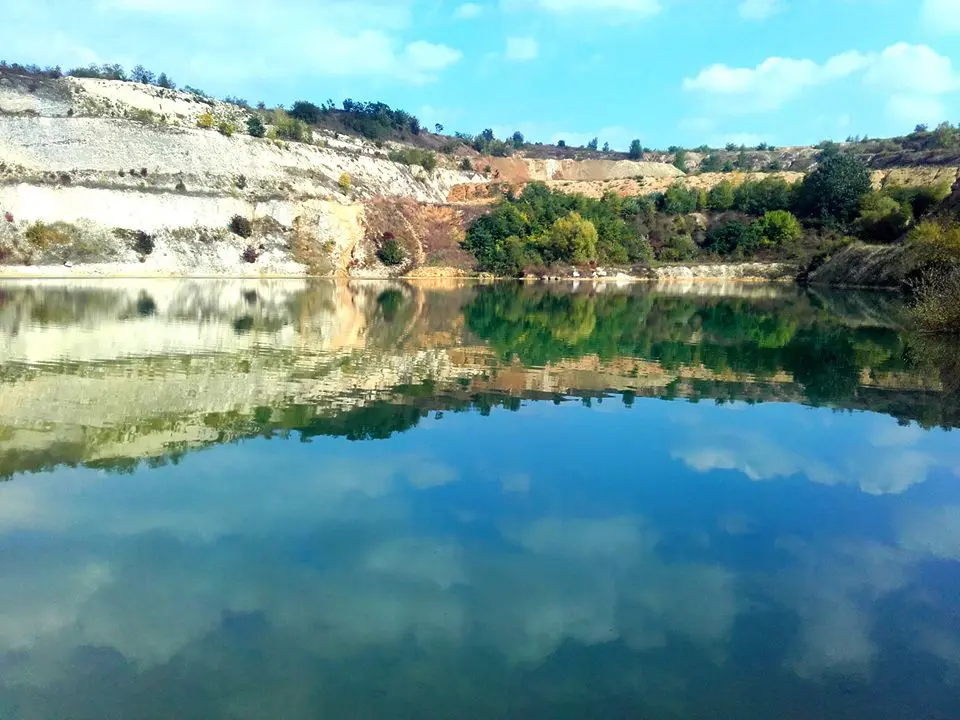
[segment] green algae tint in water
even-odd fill
[[[140,281],[123,283],[5,283],[0,293],[0,718],[339,718],[944,719],[960,717],[960,463],[957,348],[904,332],[896,296],[804,294],[792,288],[703,286],[692,290],[598,287],[553,290],[515,285],[437,290],[390,283],[312,284],[289,282]]]

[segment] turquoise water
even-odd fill
[[[0,283],[0,655],[0,718],[784,718],[957,718],[960,714],[960,464],[955,347],[906,332],[899,299],[877,295],[805,293],[788,287],[550,289],[514,285],[442,289],[383,283],[125,281],[82,284]]]

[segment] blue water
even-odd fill
[[[894,376],[860,367],[863,382],[847,400],[805,402],[802,387],[790,401],[726,400],[766,384],[746,375],[725,376],[724,399],[677,397],[673,389],[594,388],[614,379],[610,364],[573,375],[588,391],[515,390],[518,363],[495,347],[485,361],[489,402],[461,399],[466,382],[445,380],[473,367],[454,353],[486,345],[439,309],[428,327],[374,347],[371,330],[348,352],[327,346],[309,351],[353,368],[334,392],[329,369],[304,371],[306,330],[297,328],[299,366],[281,373],[276,355],[290,341],[275,329],[240,348],[229,337],[200,352],[200,321],[185,321],[183,348],[92,350],[70,344],[58,360],[48,323],[6,325],[7,375],[0,390],[20,403],[0,429],[7,479],[0,490],[0,718],[733,718],[960,718],[960,446],[949,422],[920,424],[926,406],[943,407],[950,392],[917,366],[899,365]],[[437,333],[445,327],[456,372],[435,369],[387,392],[371,390],[369,376],[442,344]],[[279,384],[305,376],[326,388],[310,407],[333,425],[303,422],[303,397],[288,396],[289,407],[259,405]],[[400,412],[401,421],[382,432],[355,431],[357,407]],[[526,367],[528,384],[584,354]],[[84,327],[114,322],[105,300]],[[204,395],[224,374],[237,394]],[[85,323],[59,319],[69,338]],[[447,314],[451,298],[441,294],[430,301]],[[56,407],[59,417],[45,417],[43,403]],[[207,355],[223,362],[196,366]],[[123,399],[135,420],[123,420]]]

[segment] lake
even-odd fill
[[[910,334],[898,296],[799,290],[793,286],[415,285],[393,282],[93,280],[0,282],[0,719],[368,718],[925,719],[960,718],[960,460],[960,350],[949,342]]]

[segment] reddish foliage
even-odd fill
[[[8,211],[4,213],[4,219],[9,223],[13,223],[14,221],[14,217],[12,213]]]
[[[258,260],[259,255],[256,249],[249,245],[245,250],[242,256],[243,260],[249,263],[254,263]]]

